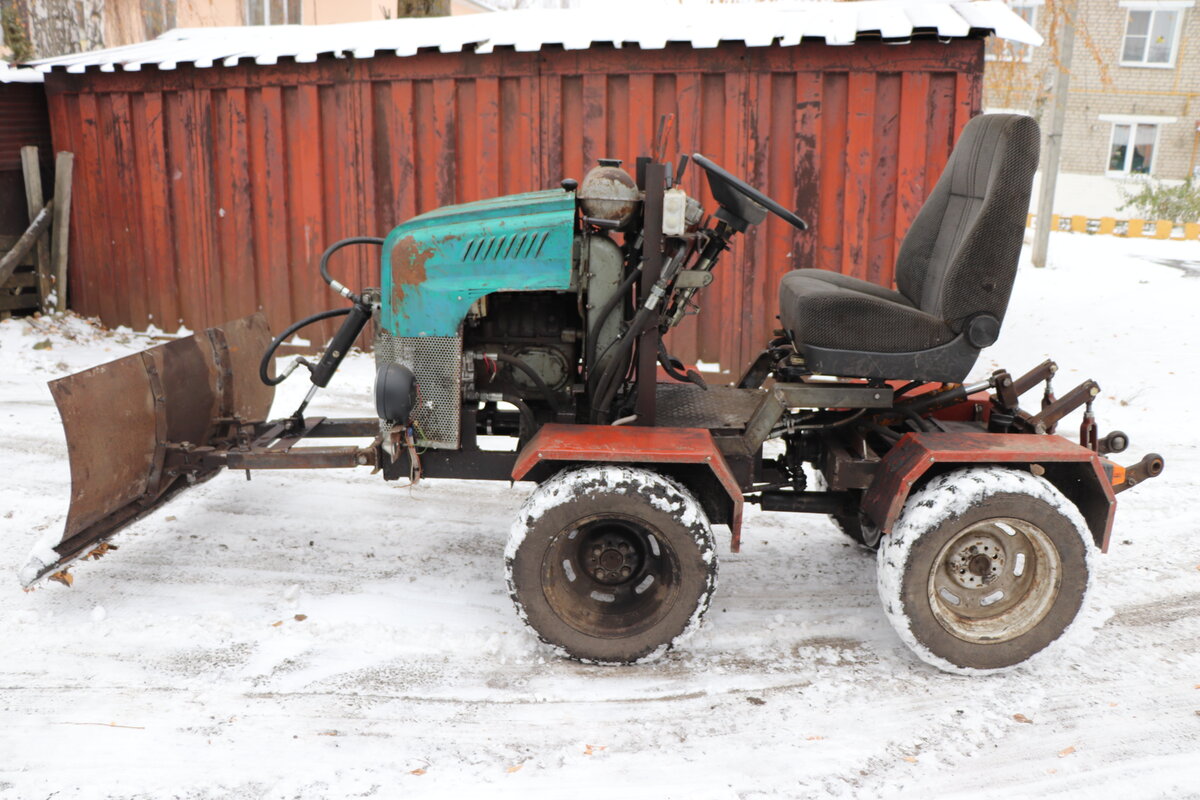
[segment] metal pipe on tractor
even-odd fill
[[[21,581],[64,580],[73,560],[107,553],[111,536],[222,469],[319,469],[370,466],[387,480],[432,477],[536,482],[504,554],[509,593],[535,634],[572,658],[623,664],[657,656],[695,627],[714,595],[717,563],[713,526],[726,526],[736,553],[745,502],[777,513],[823,513],[860,546],[878,550],[879,591],[890,620],[919,657],[945,670],[990,673],[1044,654],[1076,618],[1087,594],[1090,551],[1108,549],[1118,494],[1163,472],[1156,453],[1127,468],[1107,458],[1130,444],[1119,430],[1101,436],[1093,407],[1099,388],[1090,380],[1057,398],[1050,385],[1057,368],[1049,361],[1015,379],[1003,370],[968,382],[978,356],[1000,333],[1016,269],[1038,147],[1038,125],[1027,116],[994,114],[971,120],[898,252],[895,289],[816,269],[790,271],[780,281],[779,329],[735,385],[713,386],[670,355],[668,333],[692,312],[731,241],[771,213],[803,232],[808,226],[794,213],[698,153],[690,163],[704,172],[717,207],[709,214],[680,188],[686,157],[675,171],[658,156],[639,159],[636,179],[611,160],[555,189],[441,208],[401,223],[384,238],[355,237],[333,244],[320,259],[321,278],[351,306],[315,314],[272,338],[260,313],[50,383],[64,422],[72,471],[72,501],[61,543],[32,556]],[[317,390],[327,385],[369,320],[375,320],[375,416],[332,420],[306,413]],[[379,287],[352,291],[329,275],[330,256],[352,244],[381,247]],[[308,324],[345,317],[317,363],[300,358],[275,378],[270,369],[279,345]],[[268,420],[274,387],[303,365],[313,386],[291,416]],[[1078,443],[1055,433],[1058,423],[1078,408],[1084,411]],[[1021,409],[1021,395],[1045,386],[1035,411]],[[358,446],[312,446],[317,439],[361,438]],[[480,447],[481,436],[508,438],[509,450]],[[819,472],[823,486],[809,486],[805,469]],[[782,454],[763,456],[772,439]]]

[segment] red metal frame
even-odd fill
[[[543,462],[651,464],[695,464],[708,466],[717,480],[726,491],[732,506],[730,524],[733,553],[740,549],[743,497],[740,486],[708,430],[689,428],[545,424],[519,453],[512,471],[512,480],[521,480]]]
[[[1107,551],[1116,504],[1115,495],[1102,458],[1097,453],[1057,435],[970,433],[909,433],[883,459],[876,478],[864,496],[862,509],[885,533],[890,532],[913,486],[933,465],[941,463],[1027,465],[1040,464],[1077,464],[1084,468],[1076,472],[1071,486],[1058,485],[1078,505],[1101,549]],[[1078,498],[1086,498],[1091,502],[1080,502]],[[1046,475],[1052,482],[1056,476]]]

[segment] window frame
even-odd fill
[[[1114,178],[1136,178],[1142,176],[1149,177],[1153,175],[1157,162],[1163,126],[1177,122],[1179,118],[1162,116],[1144,116],[1113,114],[1100,114],[1098,120],[1110,123],[1109,145],[1105,151],[1105,175]],[[1133,149],[1136,142],[1138,126],[1149,126],[1155,129],[1149,168],[1146,173],[1135,173],[1130,170],[1133,154]],[[1124,161],[1124,167],[1120,170],[1112,170],[1110,166],[1116,131],[1118,125],[1130,126],[1130,137]]]
[[[1123,0],[1118,6],[1126,11],[1122,34],[1118,45],[1119,49],[1118,64],[1123,67],[1154,69],[1175,69],[1177,60],[1186,11],[1194,6],[1194,0]],[[1159,63],[1149,62],[1144,59],[1148,54],[1150,43],[1149,39],[1154,27],[1155,15],[1159,12],[1176,12],[1175,23],[1170,45],[1170,56],[1167,62]],[[1147,34],[1146,46],[1143,51],[1143,60],[1133,61],[1125,60],[1125,47],[1133,11],[1146,11],[1151,13]]]
[[[989,52],[989,48],[985,46],[985,61],[1001,63],[1031,63],[1033,56],[1033,46],[1023,43],[1000,39],[993,34],[993,40],[1001,43],[1001,54]],[[1027,21],[1030,26],[1036,30],[1039,14],[1039,9],[1043,7],[1045,0],[1005,0],[1005,5],[1015,13],[1018,8],[1031,10],[1030,17]],[[1000,57],[1004,49],[1008,49],[1010,54],[1018,50],[1022,54],[1018,57]]]
[[[272,4],[271,0],[243,0],[244,24],[250,26],[303,25],[303,10],[304,0],[281,0],[285,10],[284,17],[290,16],[290,11],[294,7],[296,11],[296,18],[294,22],[286,19],[279,21],[269,21],[270,11]],[[258,23],[254,22],[254,11],[256,6],[261,10],[263,22]]]

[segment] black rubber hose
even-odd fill
[[[907,419],[912,422],[915,427],[921,432],[929,432],[931,429],[925,420],[915,411],[902,405],[894,409]]]
[[[503,353],[498,353],[496,357],[498,361],[505,363],[523,372],[535,385],[555,414],[559,413],[559,406],[556,398],[541,376],[531,367],[519,358]]]
[[[618,304],[627,296],[634,283],[641,274],[640,266],[635,269],[624,279],[615,292],[604,305],[597,316],[597,321],[588,335],[586,358],[585,362],[589,371],[595,369],[597,339],[601,329]]]
[[[537,425],[536,418],[527,404],[519,396],[508,394],[501,394],[503,401],[515,406],[528,427],[530,437],[537,429]]]
[[[859,422],[859,427],[874,433],[886,441],[890,444],[894,444],[899,441],[901,435],[891,429],[870,421]]]
[[[320,260],[320,274],[323,280],[338,293],[354,302],[359,302],[359,297],[343,285],[331,277],[328,268],[329,259],[333,254],[344,247],[356,244],[372,244],[382,246],[386,240],[378,237],[359,236],[346,238],[336,242],[326,249]]]
[[[259,377],[264,384],[270,386],[276,386],[284,380],[284,375],[273,378],[269,377],[269,368],[275,352],[284,341],[301,329],[309,325],[328,319],[349,314],[353,307],[347,307],[325,311],[312,315],[294,323],[273,339],[260,362]]]
[[[596,387],[593,399],[599,401],[592,409],[592,420],[596,421],[607,412],[620,386],[622,376],[617,372],[623,373],[627,366],[627,360],[638,337],[652,321],[655,314],[654,310],[643,306],[634,316],[630,326],[620,341],[620,346]]]

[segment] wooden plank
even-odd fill
[[[26,146],[21,148],[20,155],[25,186],[28,219],[32,223],[42,211],[45,205],[37,146]],[[48,242],[40,237],[35,243],[35,257],[38,276],[38,290],[39,304],[44,306],[50,292],[51,276],[51,266]]]
[[[0,294],[0,312],[6,312],[37,309],[39,304],[36,292],[31,292],[14,295],[10,294]]]
[[[1071,232],[1086,232],[1088,219],[1084,216],[1080,215],[1072,215],[1070,218],[1070,228]]]
[[[64,151],[58,153],[56,157],[54,203],[51,239],[51,261],[54,278],[55,296],[55,311],[64,312],[67,308],[67,270],[69,247],[69,231],[74,153]]]
[[[1098,232],[1100,234],[1112,234],[1116,225],[1116,219],[1112,217],[1101,217]]]
[[[35,270],[30,269],[25,271],[14,272],[3,284],[4,291],[9,293],[15,289],[36,289],[38,280],[38,276]]]
[[[0,285],[4,284],[20,263],[22,259],[41,239],[42,235],[49,227],[53,211],[53,200],[40,210],[26,231],[17,241],[15,246],[0,259]]]
[[[1185,223],[1184,228],[1184,240],[1195,240],[1200,239],[1200,223]]]

